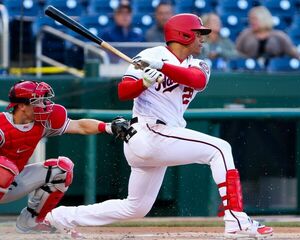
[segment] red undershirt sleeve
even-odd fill
[[[124,77],[120,83],[118,85],[118,95],[119,99],[123,101],[127,100],[131,100],[135,98],[141,94],[146,88],[143,86],[143,82],[142,79],[136,80],[132,78],[128,77]]]
[[[174,81],[178,83],[186,85],[193,88],[201,90],[205,88],[207,82],[207,78],[205,74],[199,69],[195,67],[191,67],[187,68],[170,64],[166,63],[164,63],[163,67],[160,71]]]

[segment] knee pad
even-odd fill
[[[221,196],[223,205],[223,210],[231,210],[239,212],[243,212],[243,205],[242,190],[241,186],[239,173],[237,169],[231,169],[226,172],[226,182],[217,185],[220,188],[226,187],[226,194],[225,196]],[[221,216],[225,214],[221,213],[218,215]]]
[[[73,176],[73,169],[74,163],[68,158],[64,157],[60,157],[57,159],[51,159],[44,162],[44,167],[48,169],[44,185],[40,188],[35,191],[33,195],[29,198],[27,210],[35,217],[38,222],[43,220],[48,212],[52,210],[58,204],[72,182]]]
[[[49,169],[48,170],[47,175],[45,180],[46,184],[49,183],[53,184],[53,186],[62,192],[65,192],[65,188],[66,188],[72,183],[73,177],[73,169],[74,165],[72,161],[69,158],[60,156],[58,159],[52,159],[45,161],[44,166],[44,167]]]
[[[8,187],[10,186],[14,179],[16,175],[20,174],[19,173],[17,166],[12,162],[10,160],[3,156],[0,156],[0,196],[0,200],[8,191]]]

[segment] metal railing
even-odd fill
[[[4,5],[0,4],[0,32],[1,30],[0,39],[0,64],[1,68],[6,69],[8,69],[9,65],[9,21],[9,16],[6,8]]]
[[[120,62],[114,62],[114,60],[112,59],[119,58],[112,53],[107,52],[94,45],[93,43],[81,41],[74,37],[56,29],[52,27],[48,26],[43,26],[40,30],[37,35],[36,46],[36,73],[37,77],[41,77],[42,73],[41,69],[43,61],[51,66],[54,66],[62,68],[67,72],[71,74],[79,77],[83,77],[85,75],[80,70],[66,65],[55,60],[47,56],[42,53],[43,46],[42,45],[42,41],[44,33],[49,33],[59,38],[63,39],[72,43],[84,49],[84,59],[87,59],[88,53],[90,52],[95,54],[101,58],[101,75],[110,77],[115,76],[121,76],[124,72],[124,63]],[[125,53],[130,52],[129,57],[134,57],[137,53],[146,48],[153,47],[166,44],[159,42],[112,42],[111,45],[117,48],[122,49]]]
[[[69,73],[78,77],[84,77],[84,73],[78,69],[72,67],[68,67],[68,66],[53,59],[43,54],[42,49],[43,49],[42,42],[43,36],[45,32],[53,35],[59,38],[72,43],[84,49],[84,58],[85,60],[89,52],[90,52],[96,55],[101,59],[103,64],[106,65],[110,63],[109,58],[106,52],[91,44],[80,40],[54,28],[49,26],[43,26],[40,30],[37,35],[36,44],[36,64],[37,72],[36,74],[39,78],[42,74],[41,67],[42,69],[42,61],[52,66],[60,67],[65,69],[65,71]]]

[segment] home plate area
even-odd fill
[[[100,227],[79,227],[77,230],[83,234],[86,239],[103,240],[190,240],[194,239],[201,240],[201,239],[206,240],[208,239],[213,240],[224,239],[223,234],[224,228],[221,222],[209,219],[191,219],[187,218],[183,221],[181,218],[179,225],[179,219],[173,218],[175,219],[151,220],[131,222],[121,223],[120,225],[116,225]],[[71,239],[70,237],[62,234],[19,234],[15,232],[15,217],[9,217],[1,216],[0,227],[0,240],[58,240]],[[300,239],[300,229],[298,223],[295,226],[281,227],[274,226],[274,235],[271,239],[281,240],[296,239]],[[182,226],[182,221],[186,222]],[[243,238],[244,240],[248,238]]]

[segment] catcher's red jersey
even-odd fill
[[[11,161],[17,165],[20,172],[27,163],[35,148],[38,143],[42,137],[42,135],[44,128],[41,124],[38,123],[34,124],[30,131],[21,131],[17,128],[16,128],[11,124],[2,112],[0,115],[1,137],[3,140],[2,146],[0,149],[0,155],[5,156]]]
[[[18,125],[13,123],[11,114],[7,113],[0,113],[0,155],[7,157],[11,162],[15,163],[19,170],[21,172],[31,156],[38,143],[41,139],[46,136],[52,136],[59,135],[63,134],[68,125],[69,121],[67,117],[67,113],[64,107],[56,104],[54,107],[50,117],[47,125],[50,127],[46,129],[42,124],[38,122],[34,122],[27,124]]]

